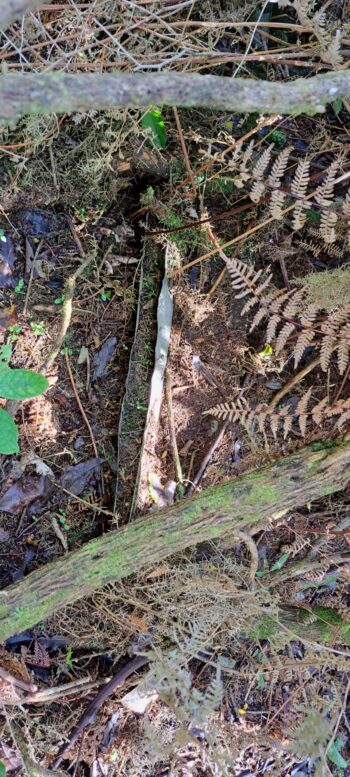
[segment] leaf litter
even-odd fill
[[[63,352],[52,367],[53,385],[45,397],[34,398],[17,408],[22,452],[29,454],[28,466],[15,475],[4,460],[1,473],[2,496],[9,509],[0,516],[1,572],[3,584],[64,552],[52,526],[55,519],[70,550],[122,523],[130,507],[149,402],[148,390],[157,332],[153,308],[142,338],[150,347],[136,352],[134,374],[145,368],[146,382],[140,394],[129,398],[135,412],[125,432],[128,439],[122,465],[118,466],[118,482],[125,487],[113,519],[115,460],[122,403],[134,339],[141,249],[139,235],[145,224],[128,224],[131,212],[143,207],[152,186],[159,201],[150,228],[165,228],[159,242],[173,245],[169,278],[174,298],[174,313],[169,342],[168,369],[171,376],[175,429],[185,481],[189,487],[218,434],[217,421],[203,414],[227,392],[230,398],[242,389],[247,372],[253,376],[248,399],[264,401],[281,386],[281,374],[270,350],[263,364],[255,355],[263,353],[259,335],[249,340],[229,283],[223,279],[212,293],[223,267],[216,258],[178,277],[177,268],[212,247],[203,230],[193,230],[198,242],[176,243],[176,233],[167,232],[202,214],[200,201],[191,203],[185,186],[172,211],[172,188],[163,180],[170,170],[175,187],[185,171],[170,113],[151,110],[145,114],[143,143],[151,140],[151,146],[140,150],[140,123],[125,143],[121,127],[136,120],[129,114],[121,118],[116,154],[109,156],[101,177],[96,159],[90,177],[86,150],[97,135],[99,152],[112,147],[115,116],[65,117],[52,140],[49,176],[45,151],[31,149],[39,127],[23,124],[30,138],[23,190],[6,192],[17,231],[10,235],[16,255],[16,273],[25,279],[22,287],[13,281],[14,254],[5,258],[1,288],[3,312],[1,327],[5,344],[14,337],[14,368],[36,368],[44,361],[60,327],[65,279],[77,266],[77,248],[63,215],[68,209],[86,250],[96,252],[90,271],[80,281],[73,301],[71,325],[63,347],[68,350],[75,386],[92,427],[100,458],[91,458],[91,444],[66,372]],[[48,675],[39,681],[48,690],[87,670],[99,684],[125,662],[130,647],[158,651],[160,696],[141,715],[123,711],[119,696],[107,701],[81,743],[67,757],[80,777],[90,766],[93,774],[112,774],[116,764],[121,775],[157,777],[171,768],[178,775],[245,774],[314,775],[312,759],[286,755],[286,736],[293,740],[293,726],[307,720],[298,703],[315,707],[314,732],[325,729],[328,739],[317,744],[323,753],[330,743],[328,761],[344,772],[347,753],[342,735],[331,737],[343,698],[346,656],[335,656],[337,666],[293,633],[293,641],[269,640],[264,631],[252,638],[246,622],[261,617],[262,608],[274,611],[276,592],[266,603],[263,592],[271,586],[279,589],[280,601],[301,602],[309,608],[331,596],[345,612],[347,579],[336,568],[331,586],[314,580],[302,584],[287,577],[291,557],[301,563],[320,547],[326,559],[346,545],[346,537],[331,541],[327,533],[348,509],[347,498],[330,497],[267,529],[259,540],[259,588],[255,605],[246,582],[249,557],[244,541],[215,549],[209,544],[180,559],[136,577],[126,586],[110,586],[11,643],[18,657],[22,642],[33,659],[41,628],[47,629]],[[72,728],[87,705],[86,695],[76,690],[74,699],[18,713],[19,722],[30,732],[31,746],[44,768],[66,738]],[[254,442],[230,425],[207,466],[198,487],[210,486],[267,463],[278,449],[254,449]],[[194,116],[185,112],[180,115],[194,168],[230,143],[228,132],[251,132],[244,117],[195,118],[202,125],[193,132]],[[143,508],[152,510],[152,489],[159,506],[171,504],[176,486],[166,406],[162,403]],[[303,153],[315,150],[315,128],[324,132],[318,118],[287,119],[278,132]],[[224,699],[213,693],[219,704],[211,722],[216,741],[229,750],[226,761],[203,721],[192,721],[197,710],[211,707],[205,693],[220,662],[221,672],[229,671]],[[228,186],[210,193],[211,181],[197,176],[196,185],[206,187],[205,204],[214,218],[231,206]],[[263,265],[280,238],[267,232],[258,245],[243,245],[242,260]],[[288,257],[288,273],[303,276],[314,260],[295,250]],[[16,762],[16,749],[3,728],[0,756],[10,770]],[[24,273],[25,238],[31,242],[32,254],[43,239],[37,260]],[[241,31],[228,39],[219,31],[220,57],[229,46],[242,47]],[[61,10],[42,11],[52,34],[59,27]],[[217,229],[221,241],[230,240],[237,222],[231,219]],[[329,110],[325,118],[343,143],[342,129]],[[68,180],[66,157],[75,153],[74,182]],[[88,360],[78,360],[83,348],[91,356],[91,386],[86,376]],[[191,19],[180,15],[189,36],[186,47],[191,44]],[[269,144],[269,126],[259,134],[260,145]],[[141,313],[158,298],[156,287],[151,292]],[[281,286],[279,265],[274,263],[274,280]],[[252,40],[264,57],[259,32]],[[303,627],[303,636],[313,634],[311,622]],[[313,547],[301,541],[308,529]],[[28,296],[27,314],[22,316],[24,295]],[[28,276],[32,273],[35,281],[28,293]],[[290,450],[279,440],[278,452]],[[321,526],[326,536],[313,535]],[[99,488],[102,464],[104,489]],[[62,188],[51,185],[55,175]],[[239,455],[231,455],[239,440]],[[324,165],[325,149],[317,161]],[[274,11],[265,8],[269,21]],[[85,184],[78,190],[79,175]]]

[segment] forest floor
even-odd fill
[[[143,514],[261,467],[303,446],[329,447],[349,429],[349,347],[332,316],[341,309],[341,326],[349,325],[350,283],[346,237],[350,210],[347,180],[337,182],[349,169],[348,105],[334,103],[322,116],[274,117],[214,115],[204,111],[126,111],[22,119],[16,127],[1,128],[0,293],[0,359],[10,352],[11,366],[45,372],[50,385],[46,393],[7,408],[18,424],[20,455],[0,457],[0,582],[2,589],[50,561]],[[349,704],[349,494],[345,492],[303,506],[251,539],[257,562],[252,589],[247,583],[252,558],[249,538],[201,546],[122,583],[111,585],[7,641],[0,649],[0,759],[9,774],[31,773],[30,758],[43,775],[68,740],[56,767],[71,775],[173,776],[350,775]],[[249,26],[264,12],[242,2],[233,21],[225,7],[180,7],[165,25],[186,26],[192,66],[215,57],[210,71],[229,75],[245,56],[245,75],[280,79],[310,74],[324,66],[312,23],[303,38],[297,13],[265,4],[262,36]],[[51,61],[48,40],[55,40],[69,70],[120,63],[95,26],[149,66],[163,55],[164,35],[149,14],[137,41],[107,26],[110,11],[102,1],[91,8],[69,2],[43,7],[6,31],[1,58],[9,68],[31,70]],[[70,743],[69,737],[101,685],[144,649],[153,650],[154,669],[133,700],[123,698],[135,684],[134,675],[97,708]],[[159,299],[163,300],[165,278],[174,307],[167,312],[167,358],[161,398],[150,391],[159,334]],[[243,311],[249,288],[256,288],[271,271],[269,308],[252,332],[253,310]],[[271,193],[302,198],[312,200],[298,227],[291,214],[284,218],[270,205]],[[294,294],[304,284],[308,307],[285,315],[274,304],[277,290]],[[280,623],[280,608],[303,607],[309,616],[302,633]],[[323,208],[342,212],[346,220],[333,240]],[[328,4],[330,19],[347,30],[349,10],[335,2]],[[76,279],[71,314],[67,312],[67,280],[84,265]],[[140,24],[138,4],[119,24]],[[270,635],[262,626],[267,610],[279,628]],[[297,172],[308,161],[300,191],[295,196]],[[150,403],[161,400],[158,421],[150,416]],[[317,629],[316,607],[322,608],[323,636]],[[297,355],[299,335],[313,330]],[[179,47],[179,70],[186,65],[186,50]],[[272,186],[272,165],[282,166]],[[303,570],[310,559],[316,563],[314,573]],[[328,350],[316,337],[333,338]],[[265,180],[257,197],[251,188]],[[222,34],[212,32],[220,21]]]

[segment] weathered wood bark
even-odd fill
[[[293,114],[322,112],[326,104],[350,95],[350,71],[330,72],[308,79],[299,79],[285,83],[197,74],[193,73],[187,74],[173,72],[152,74],[148,73],[93,73],[69,74],[62,72],[52,72],[32,74],[5,74],[0,79],[0,120],[14,120],[25,114],[60,113],[126,107],[142,108],[152,105],[196,107],[238,112],[251,112]]]
[[[4,29],[12,20],[19,16],[22,16],[26,11],[36,7],[40,4],[37,0],[0,0],[0,28]]]
[[[274,463],[261,471],[242,476],[223,485],[209,489],[197,496],[177,503],[168,509],[145,517],[90,542],[77,551],[60,558],[47,566],[32,573],[28,577],[0,592],[0,641],[48,617],[51,613],[112,581],[123,578],[149,565],[157,564],[163,559],[196,543],[234,535],[235,529],[257,530],[267,518],[278,516],[317,498],[344,488],[350,480],[350,441],[346,440],[331,449],[317,451],[307,448]]]

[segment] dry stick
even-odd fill
[[[186,145],[179,116],[177,108],[174,105],[173,112],[179,136],[180,143],[184,158],[186,169],[190,180],[193,193],[194,197],[196,197],[196,190],[193,173],[191,167]]]
[[[95,716],[97,712],[102,705],[117,688],[124,684],[128,677],[142,667],[150,662],[146,656],[139,656],[132,660],[124,667],[100,690],[96,696],[90,703],[71,732],[67,741],[60,748],[57,755],[50,766],[51,770],[57,768],[61,762],[63,757],[71,748],[85,728],[94,721]]]
[[[20,700],[15,704],[29,704],[51,702],[63,697],[74,694],[79,693],[80,695],[84,692],[89,691],[97,687],[101,687],[101,680],[97,681],[91,681],[91,679],[81,678],[71,682],[54,687],[49,687],[26,696],[25,700]],[[105,682],[109,682],[108,677]]]
[[[11,685],[15,686],[29,693],[34,693],[37,689],[39,687],[33,684],[29,684],[17,678],[13,675],[0,667],[0,677]]]
[[[68,353],[65,353],[65,357],[67,369],[70,380],[74,394],[82,416],[89,433],[93,448],[96,459],[100,458],[99,457],[98,450],[92,428],[86,414],[78,393],[74,379],[70,363]]]
[[[269,412],[273,411],[277,405],[285,395],[289,393],[291,389],[301,381],[310,372],[321,363],[319,354],[317,357],[305,366],[305,367],[292,377],[290,381],[277,392],[269,404],[268,408]]]
[[[196,475],[188,488],[186,496],[192,496],[196,489],[213,455],[213,454],[223,438],[227,428],[229,422],[225,421],[220,430],[209,449],[202,462]]]
[[[172,395],[172,388],[170,375],[167,370],[165,378],[165,388],[168,418],[170,436],[170,440],[174,462],[177,482],[182,483],[183,481],[183,474],[178,449],[176,435],[174,419]]]
[[[336,100],[348,97],[350,93],[350,71],[340,70],[305,79],[301,78],[287,83],[189,73],[168,72],[154,73],[128,73],[118,71],[113,73],[81,73],[75,74],[59,71],[30,74],[11,73],[3,75],[0,82],[0,120],[11,120],[26,115],[61,113],[94,110],[108,110],[120,107],[147,108],[148,104],[229,111],[244,113],[258,112],[266,114],[291,114],[307,112],[324,112],[324,106]]]
[[[43,366],[46,369],[50,368],[56,359],[61,349],[68,329],[70,324],[72,313],[72,306],[76,283],[77,280],[82,274],[93,258],[88,255],[73,274],[69,276],[65,284],[64,291],[64,300],[62,306],[62,318],[60,331],[50,352]]]

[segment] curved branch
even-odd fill
[[[350,71],[329,72],[312,78],[283,83],[217,76],[171,72],[152,73],[92,73],[70,74],[58,72],[27,74],[6,74],[0,78],[0,119],[12,121],[26,114],[70,113],[76,111],[114,109],[118,107],[144,108],[150,105],[196,107],[243,113],[248,112],[291,114],[323,112],[326,104],[350,95]]]

